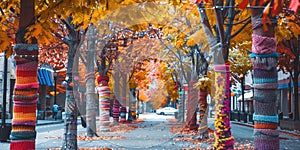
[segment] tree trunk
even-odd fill
[[[202,90],[200,89],[198,93],[198,98],[200,106],[199,112],[200,112],[199,120],[198,123],[199,121],[199,126],[198,130],[199,134],[199,139],[205,139],[209,138],[208,132],[208,128],[207,123],[208,122],[207,117],[208,111],[207,107],[208,109],[207,98],[207,90]]]
[[[66,117],[64,122],[65,126],[65,130],[63,140],[63,144],[62,149],[65,150],[73,150],[78,149],[77,144],[77,121],[78,111],[77,102],[75,99],[73,91],[73,85],[71,85],[72,81],[73,73],[73,66],[74,58],[72,53],[76,52],[77,44],[73,44],[75,45],[71,45],[68,58],[67,72],[66,77],[67,81],[66,94],[65,107],[65,111]]]
[[[87,132],[87,136],[89,137],[93,137],[95,134],[96,136],[96,126],[97,106],[97,99],[95,99],[95,74],[94,67],[95,47],[95,38],[93,38],[95,35],[94,31],[95,31],[92,26],[90,26],[88,36],[88,52],[86,62],[86,87],[87,91],[86,92],[86,114]]]
[[[214,62],[215,66],[215,86],[216,90],[215,93],[216,97],[214,98],[216,102],[215,107],[216,105],[215,122],[215,143],[214,145],[215,149],[233,149],[234,144],[234,140],[231,135],[230,126],[230,104],[230,83],[229,79],[230,73],[230,66],[225,64],[227,61],[228,56],[228,52],[223,50],[226,49],[221,46],[226,42],[229,44],[229,37],[225,42],[224,39],[229,35],[224,35],[224,30],[220,16],[220,9],[215,11],[217,19],[217,22],[219,26],[218,33],[220,37],[218,44],[218,39],[214,36],[207,17],[204,7],[203,3],[197,4],[204,31],[206,36],[210,47],[210,50],[213,55]],[[231,31],[228,31],[227,34],[231,34]],[[221,0],[217,2],[222,2]]]
[[[295,116],[294,120],[296,121],[300,121],[299,114],[299,86],[298,82],[299,76],[299,61],[300,57],[299,59],[300,47],[299,49],[300,45],[300,36],[299,34],[297,39],[298,45],[295,51],[296,51],[294,66],[294,102],[295,106],[294,110]]]
[[[271,17],[272,24],[267,24],[269,30],[265,31],[263,28],[261,17],[263,13],[263,9],[258,9],[254,8],[256,9],[251,9],[251,16],[253,29],[252,42],[252,52],[251,57],[254,64],[253,78],[254,88],[254,113],[253,117],[254,123],[254,149],[279,149],[279,133],[277,129],[278,123],[278,118],[276,105],[277,93],[278,78],[276,66],[278,58],[278,54],[276,51],[276,40],[274,36],[274,30],[276,19]]]
[[[130,102],[129,107],[128,118],[127,120],[131,122],[132,121],[136,120],[136,95],[135,90],[137,89],[133,88],[130,88]]]
[[[12,129],[10,137],[10,149],[26,150],[31,149],[35,149],[35,143],[36,133],[35,129],[36,125],[36,107],[38,99],[38,91],[39,85],[37,76],[38,58],[38,46],[36,40],[32,38],[32,44],[26,44],[28,43],[24,38],[26,31],[26,27],[34,23],[35,19],[34,9],[35,5],[34,0],[21,0],[20,6],[21,8],[19,24],[19,28],[17,34],[16,45],[14,46],[16,66],[16,83],[14,91],[13,104],[13,110]]]
[[[108,82],[109,80],[108,76],[98,76],[98,78],[97,80],[99,84],[99,90],[98,88],[99,95],[100,119],[100,131],[103,132],[109,132],[110,130],[110,112],[109,114],[110,106],[110,90],[108,86]]]
[[[178,122],[183,122],[184,121],[184,117],[183,119],[184,116],[183,114],[184,108],[184,101],[183,103],[184,99],[184,91],[180,86],[179,92],[178,107]]]
[[[228,65],[214,65],[215,75],[215,89],[216,89],[214,98],[216,102],[216,106],[215,119],[215,143],[214,145],[215,149],[233,149],[234,143],[233,136],[231,135],[230,118],[230,87],[230,66]]]
[[[44,111],[45,114],[46,108],[46,93],[47,95],[46,91],[47,93],[46,89],[46,85],[40,85],[40,91],[39,95],[40,99],[40,110],[43,111]]]
[[[194,81],[190,81],[188,85],[188,100],[187,111],[187,115],[186,119],[187,127],[191,130],[197,130],[198,127],[196,121],[197,123],[196,112],[196,108],[198,103],[197,100],[197,89],[193,88],[193,85],[198,81],[196,80],[192,80]]]
[[[118,125],[120,113],[120,105],[119,101],[115,98],[114,97],[113,108],[113,115],[114,125]]]

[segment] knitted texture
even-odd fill
[[[254,65],[253,75],[254,89],[254,112],[253,116],[254,124],[254,148],[257,149],[262,150],[266,149],[270,150],[275,149],[279,149],[279,144],[277,126],[273,124],[278,124],[278,119],[276,105],[276,100],[277,98],[276,91],[278,79],[277,71],[276,67],[278,59],[278,54],[276,51],[276,39],[273,37],[269,37],[257,35],[253,34],[252,39],[252,53],[250,56],[252,61]]]
[[[233,149],[234,143],[234,139],[232,135],[231,136],[230,115],[230,98],[229,100],[230,94],[230,66],[228,65],[216,65],[214,66],[215,74],[215,89],[216,89],[214,98],[216,102],[215,107],[216,105],[215,124],[214,122],[215,127],[215,131],[214,135],[215,141],[214,148],[217,149]]]
[[[260,115],[268,115],[275,116],[277,114],[276,111],[276,104],[275,102],[271,102],[267,103],[268,102],[262,102],[255,100],[254,103],[254,112],[258,112],[257,113],[259,112]]]
[[[206,90],[199,90],[198,94],[198,98],[200,106],[199,112],[200,112],[199,120],[198,123],[199,121],[199,126],[198,131],[200,135],[200,137],[202,136],[206,136],[208,139],[208,130],[207,121],[208,123],[207,116],[207,112],[208,114],[207,108],[208,104],[207,103],[207,95],[208,95]],[[206,134],[204,135],[201,134]]]
[[[258,101],[268,103],[276,101],[277,97],[277,91],[273,89],[254,89],[254,96],[253,96],[256,101]]]
[[[273,129],[274,130],[278,128],[278,123],[269,123],[257,122],[254,124],[254,128],[257,129]]]
[[[34,141],[26,140],[15,140],[17,141],[12,140],[10,143],[10,150],[35,150],[35,143]]]
[[[197,82],[195,79],[194,81],[190,81],[188,85],[188,94],[189,94],[187,102],[187,107],[186,120],[187,126],[188,126],[190,130],[194,130],[196,128],[197,130],[197,117],[195,116],[196,108],[198,103],[197,96],[198,92],[197,89],[193,88],[193,85]]]
[[[110,131],[109,125],[110,123],[109,117],[110,118],[109,114],[110,104],[110,90],[108,86],[101,86],[97,89],[99,89],[99,99],[100,115],[100,131],[102,132],[106,132]]]
[[[278,117],[277,115],[273,116],[263,115],[259,115],[254,113],[253,115],[253,119],[255,122],[264,123],[278,123],[279,121]]]
[[[36,123],[36,106],[38,99],[38,87],[39,87],[37,75],[38,63],[38,48],[37,44],[17,44],[13,47],[16,54],[15,58],[16,64],[16,81],[13,98],[14,103],[13,108],[14,113],[12,121],[12,129],[10,137],[11,140],[10,149],[26,150],[31,149],[35,149],[35,143],[36,133],[35,129]]]
[[[118,122],[119,121],[120,111],[120,104],[116,98],[114,99],[113,108],[113,118],[115,122]]]
[[[261,36],[253,34],[252,37],[252,52],[256,54],[267,54],[271,53],[276,52],[276,38],[272,37],[269,37]]]
[[[120,122],[125,122],[126,120],[126,107],[122,106],[120,112]]]

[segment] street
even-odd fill
[[[152,113],[138,115],[140,120],[144,120],[139,122],[130,124],[120,124],[118,128],[114,129],[112,126],[112,132],[102,133],[97,132],[99,136],[92,139],[88,139],[84,138],[85,130],[79,123],[78,128],[78,138],[79,136],[78,145],[81,148],[85,148],[90,149],[103,147],[116,149],[137,150],[151,149],[155,150],[172,149],[185,149],[189,148],[193,149],[200,148],[206,149],[212,147],[213,143],[205,142],[194,142],[175,140],[176,138],[185,137],[189,139],[191,135],[183,135],[178,133],[183,128],[183,124],[177,123],[172,115],[159,115]],[[58,124],[54,124],[37,126],[36,130],[37,132],[36,145],[36,149],[39,150],[52,149],[61,147],[63,138],[64,128],[63,122]],[[236,146],[242,145],[245,147],[249,147],[253,146],[253,128],[232,122],[231,124],[232,128],[232,134],[235,138]],[[280,134],[280,150],[289,149],[293,150],[300,149],[300,142],[299,137],[285,134]],[[9,150],[9,143],[0,143],[1,149],[5,150]],[[208,126],[212,129],[214,128],[213,123],[214,118],[209,118]],[[171,128],[175,128],[178,132],[170,132]]]

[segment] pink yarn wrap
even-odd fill
[[[267,54],[271,53],[276,52],[276,38],[272,37],[269,37],[257,35],[253,34],[252,37],[252,52],[256,54]]]

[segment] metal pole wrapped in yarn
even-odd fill
[[[199,126],[198,130],[200,139],[204,139],[208,138],[208,134],[207,117],[207,112],[208,114],[207,108],[208,104],[207,103],[207,90],[202,90],[200,89],[198,93],[198,98],[200,106],[199,110],[200,114],[198,122],[199,122]]]
[[[36,133],[35,129],[36,123],[36,109],[38,98],[38,91],[39,85],[37,76],[38,60],[38,44],[17,44],[13,47],[16,54],[14,58],[16,62],[16,81],[13,98],[13,110],[12,129],[10,137],[11,140],[10,145],[10,149],[15,150],[22,150],[35,149],[35,143]]]
[[[228,65],[216,65],[214,66],[215,74],[215,89],[216,89],[214,98],[216,102],[215,109],[216,109],[215,116],[215,130],[214,134],[215,140],[214,148],[219,150],[222,149],[233,149],[234,145],[234,139],[232,135],[231,136],[230,115],[230,66]]]
[[[278,126],[278,118],[276,106],[276,98],[277,100],[276,91],[278,83],[278,76],[276,66],[278,58],[278,54],[276,51],[276,39],[273,37],[269,37],[252,34],[252,53],[250,56],[254,64],[253,76],[254,88],[254,113],[253,117],[254,123],[254,149],[279,149],[279,131],[277,130]]]
[[[108,82],[109,80],[108,76],[98,76],[97,80],[99,84],[98,92],[99,94],[100,119],[100,132],[109,132],[110,130],[110,126],[109,128],[110,122],[109,110],[110,108],[110,90],[108,86]]]

